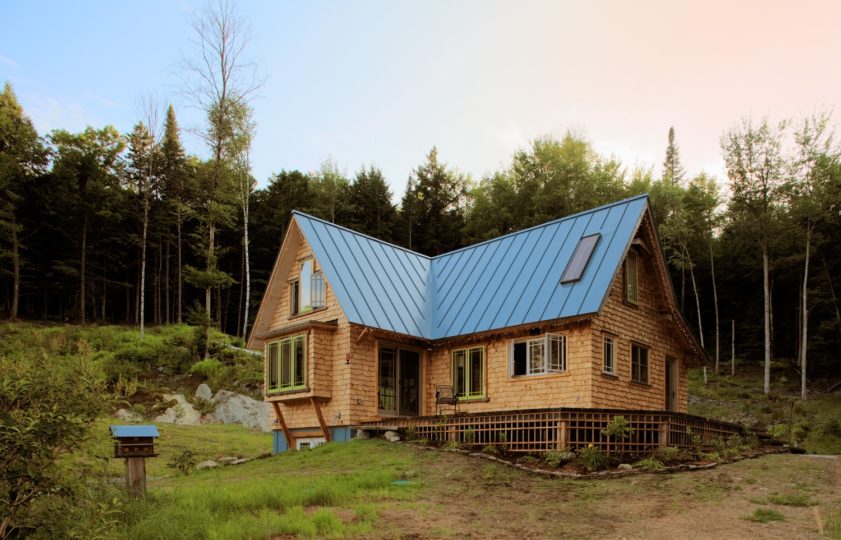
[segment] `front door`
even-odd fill
[[[378,407],[380,415],[389,416],[417,416],[420,411],[420,355],[418,351],[390,346],[381,346],[379,350],[378,383]]]
[[[666,409],[669,411],[677,411],[677,376],[678,372],[676,359],[670,357],[666,357],[665,372]]]

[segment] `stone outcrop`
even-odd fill
[[[201,384],[196,392],[196,398],[205,399],[214,405],[213,412],[203,415],[198,412],[185,398],[182,394],[164,394],[165,401],[176,401],[175,405],[169,408],[161,415],[155,418],[154,422],[171,423],[181,425],[195,425],[211,423],[240,424],[251,429],[270,432],[268,408],[268,404],[264,402],[255,400],[247,396],[224,390],[219,390],[213,397],[205,398],[210,392],[210,388],[205,384]]]

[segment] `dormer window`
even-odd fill
[[[291,282],[290,288],[291,314],[294,315],[305,313],[312,310],[325,307],[325,282],[322,272],[314,270],[314,264],[312,258],[301,260],[299,278]]]

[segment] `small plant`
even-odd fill
[[[618,415],[620,416],[614,416],[601,433],[606,436],[616,438],[614,439],[623,440],[631,436],[634,432],[636,428],[632,428],[624,416]]]
[[[540,464],[540,460],[533,456],[529,455],[525,455],[518,460],[520,464],[524,465],[528,467],[535,467]]]
[[[600,448],[596,447],[592,444],[591,444],[586,447],[581,449],[579,452],[579,459],[584,467],[589,472],[599,470],[605,467],[607,463],[607,458]]]
[[[185,449],[181,452],[173,456],[167,464],[167,467],[173,468],[185,475],[189,475],[196,467],[196,460],[193,452]]]
[[[497,432],[497,440],[500,444],[499,445],[501,451],[505,451],[507,448],[508,439],[507,432],[503,431]]]
[[[467,428],[463,433],[463,437],[465,444],[470,445],[475,444],[476,436],[476,431],[472,428]]]
[[[822,435],[830,437],[841,437],[841,422],[837,419],[828,419],[822,423],[820,427],[820,431]]]
[[[767,523],[773,521],[785,521],[784,515],[780,512],[774,509],[758,508],[752,513],[742,519],[759,523]]]
[[[458,441],[454,441],[450,440],[452,441],[448,441],[443,445],[443,449],[448,450],[456,450],[461,449],[461,445]]]
[[[205,415],[213,413],[217,405],[211,401],[199,397],[193,398],[193,405],[195,410],[201,415]]]
[[[665,448],[657,450],[656,455],[658,457],[664,462],[672,462],[683,461],[686,457],[682,451],[677,447],[670,446]]]
[[[773,424],[768,427],[769,434],[776,439],[782,439],[787,437],[788,433],[788,427],[784,424]]]
[[[575,458],[575,454],[567,449],[557,451],[551,451],[546,454],[545,459],[546,463],[552,467],[556,468],[568,462],[573,460]]]
[[[223,364],[218,359],[212,358],[207,358],[193,364],[190,369],[191,373],[199,375],[207,379],[211,379],[223,368]]]
[[[495,446],[490,444],[485,446],[484,446],[481,451],[485,454],[496,456],[500,453],[499,449]]]
[[[417,438],[417,429],[415,425],[414,424],[410,424],[407,428],[405,433],[407,442],[408,441],[415,441]]]
[[[651,471],[665,470],[664,463],[652,456],[651,457],[640,460],[634,463],[632,467]]]

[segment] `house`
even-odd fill
[[[428,257],[299,212],[293,212],[247,346],[265,353],[265,399],[273,405],[270,421],[275,427],[275,451],[349,439],[354,427],[387,419],[426,418],[440,413],[440,396],[456,395],[459,414],[555,409],[687,412],[687,368],[705,365],[706,355],[680,314],[645,194],[610,204],[434,257]]]

